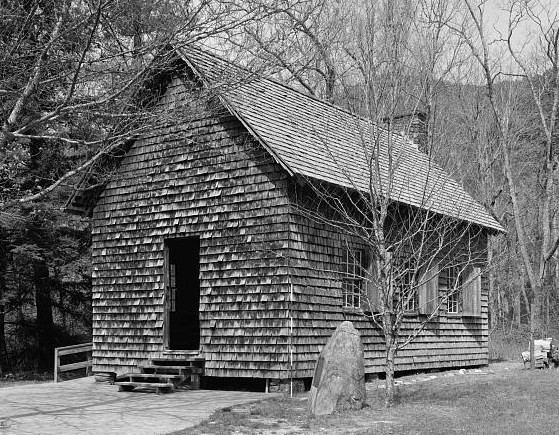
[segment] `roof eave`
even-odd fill
[[[487,215],[495,222],[491,224],[481,221],[477,221],[470,219],[445,213],[438,211],[430,210],[431,212],[442,216],[446,216],[461,221],[470,223],[486,229],[492,235],[506,234],[507,232],[497,219],[493,216]],[[334,185],[344,189],[356,190],[357,188],[349,184],[340,183],[329,180],[310,176],[300,172],[296,172],[295,176],[298,182],[308,182],[312,179]],[[411,204],[400,199],[392,199],[395,203],[399,203],[411,208],[418,208],[430,211],[426,208],[418,207],[417,205]]]

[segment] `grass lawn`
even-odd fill
[[[392,409],[382,408],[382,381],[367,385],[369,407],[359,411],[317,418],[308,417],[306,411],[307,393],[293,398],[276,398],[256,403],[218,411],[202,424],[179,433],[184,434],[347,434],[540,434],[559,433],[559,370],[523,370],[519,364],[500,363],[481,370],[454,371],[404,377],[397,380],[403,383],[398,387],[397,402]]]

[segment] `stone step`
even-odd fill
[[[123,382],[127,381],[134,382],[165,383],[173,383],[177,384],[182,382],[185,380],[186,376],[179,374],[166,374],[144,373],[128,373],[117,377],[117,382]]]
[[[144,373],[150,373],[157,374],[159,373],[183,375],[194,374],[202,374],[203,370],[201,367],[199,367],[188,365],[173,365],[175,366],[167,365],[143,365],[137,367]]]
[[[119,386],[119,391],[132,391],[137,388],[146,389],[154,391],[158,394],[165,393],[169,393],[173,392],[175,388],[172,383],[161,383],[139,382],[121,381],[114,384]]]
[[[204,357],[196,356],[191,357],[171,358],[154,358],[150,360],[151,365],[164,366],[192,366],[201,367],[204,365],[205,359]]]
[[[161,352],[163,356],[172,358],[174,357],[193,356],[199,356],[201,351],[197,350],[165,350]]]

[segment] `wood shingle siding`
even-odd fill
[[[200,310],[201,350],[206,359],[205,374],[211,376],[250,376],[266,373],[266,377],[279,377],[281,371],[286,371],[288,326],[286,317],[288,290],[286,255],[288,233],[285,189],[286,175],[248,134],[237,120],[222,110],[214,108],[203,117],[196,113],[179,126],[159,131],[136,142],[123,160],[117,176],[108,184],[94,210],[93,253],[94,360],[96,369],[123,372],[163,352],[164,296],[164,241],[169,238],[196,235],[200,237]],[[166,93],[182,92],[183,88],[179,80],[175,80]]]
[[[295,293],[293,345],[294,361],[294,377],[312,377],[318,355],[335,328],[344,320],[352,321],[361,334],[365,353],[365,373],[384,373],[384,339],[379,328],[358,310],[343,309],[340,275],[336,273],[342,261],[343,238],[326,225],[310,220],[293,210],[290,215],[291,243],[290,273]],[[488,364],[487,301],[487,279],[482,276],[482,315],[477,318],[446,314],[446,305],[440,309],[439,317],[431,321],[415,341],[399,352],[396,361],[396,370],[423,370],[432,368],[463,367]],[[422,317],[407,315],[400,335],[404,337],[418,325]],[[486,237],[485,232],[479,237]]]

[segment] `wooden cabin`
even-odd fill
[[[383,340],[379,330],[344,293],[343,280],[336,272],[349,263],[341,235],[328,225],[305,216],[299,208],[305,184],[313,180],[335,186],[357,189],[369,183],[360,162],[362,131],[354,127],[366,122],[339,108],[302,93],[276,81],[248,74],[234,85],[226,81],[243,76],[243,71],[204,51],[192,48],[177,50],[178,66],[167,73],[158,108],[184,108],[181,117],[169,117],[169,123],[136,140],[118,161],[118,169],[102,189],[88,189],[87,180],[69,204],[72,210],[93,215],[93,370],[126,372],[150,359],[193,353],[204,359],[204,377],[259,378],[282,383],[311,377],[321,348],[340,321],[351,320],[361,332],[365,351],[365,371],[372,375],[383,372]],[[428,328],[397,357],[397,370],[476,366],[488,364],[488,284],[484,275],[478,290],[478,304],[472,313],[450,312],[443,306],[436,320],[437,328]],[[393,176],[398,180],[395,201],[404,207],[422,207],[426,185],[433,193],[430,210],[477,226],[482,244],[491,232],[503,231],[500,225],[464,190],[403,137],[398,143],[402,159]]]

